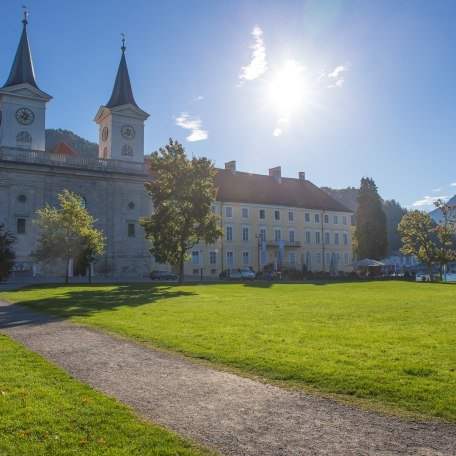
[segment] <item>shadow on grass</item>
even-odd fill
[[[22,302],[18,300],[16,304],[66,319],[72,317],[89,316],[102,311],[114,311],[120,307],[136,307],[148,304],[152,304],[160,300],[179,297],[196,295],[195,292],[179,289],[171,285],[127,284],[120,284],[104,289],[105,285],[84,286],[84,290],[79,286],[64,286],[60,285],[52,286],[35,286],[24,289],[30,291],[38,291],[44,288],[51,289],[57,289],[62,288],[62,293],[40,299]],[[11,306],[1,306],[0,311],[0,329],[11,319]],[[23,292],[23,289],[10,292],[11,294]]]

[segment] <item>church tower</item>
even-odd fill
[[[139,108],[134,99],[131,86],[125,55],[125,38],[122,38],[122,54],[114,86],[111,97],[106,105],[100,107],[94,120],[99,126],[99,158],[122,160],[143,163],[144,159],[144,122],[150,115]]]
[[[45,113],[46,105],[52,97],[38,88],[36,81],[27,33],[27,11],[24,9],[23,29],[19,44],[8,79],[0,91],[0,147],[22,148],[41,151],[45,151]]]

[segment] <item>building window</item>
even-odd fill
[[[231,218],[232,216],[232,207],[230,206],[226,206],[225,209],[225,216]]]
[[[330,252],[326,252],[325,255],[325,259],[326,267],[329,268],[331,260],[331,254]]]
[[[233,235],[233,227],[231,226],[226,226],[226,232],[225,230],[226,236],[226,240],[228,241],[232,241],[234,240]]]
[[[248,242],[249,240],[249,227],[243,226],[242,229],[242,238],[243,242]]]
[[[289,211],[288,214],[288,221],[293,222],[294,220],[294,213],[293,211]]]
[[[243,251],[242,255],[243,257],[243,266],[249,266],[250,264],[250,252],[248,251]]]
[[[280,219],[280,212],[279,210],[275,210],[274,213],[274,220],[279,221]]]
[[[343,243],[344,245],[348,245],[348,233],[344,232],[343,235]]]
[[[277,228],[275,229],[274,230],[274,240],[277,242],[281,240],[282,238],[282,234],[281,236],[282,232],[281,229]]]
[[[288,232],[289,238],[289,242],[291,243],[295,243],[295,229],[289,229]]]
[[[322,263],[322,256],[321,252],[317,252],[316,255],[316,261],[317,265],[321,265]]]
[[[311,234],[310,230],[306,230],[305,233],[305,242],[306,244],[310,244],[311,242]]]
[[[329,223],[329,216],[330,215],[326,214],[324,216],[324,223],[327,224]]]
[[[30,134],[26,131],[21,131],[17,133],[16,138],[16,146],[22,148],[29,149],[31,148],[32,138]]]
[[[226,254],[226,262],[227,266],[232,266],[234,263],[234,252],[232,251],[227,251]]]
[[[211,207],[211,211],[214,215],[216,213],[217,209],[215,204],[212,204]]]
[[[348,253],[344,253],[344,263],[346,266],[349,265],[349,255]]]
[[[317,244],[321,244],[321,233],[318,231],[316,231],[315,234],[315,243]]]
[[[290,252],[289,255],[289,260],[292,265],[296,263],[296,259],[295,252]]]
[[[335,232],[337,233],[334,233],[334,243],[335,245],[339,245],[339,233]]]
[[[267,232],[265,228],[260,228],[259,233],[259,237],[261,241],[266,241],[267,237]]]
[[[121,150],[121,154],[124,156],[133,156],[134,152],[133,148],[129,145],[123,145]]]
[[[259,209],[259,219],[261,220],[265,220],[266,218],[266,210],[264,209]]]
[[[344,214],[344,216],[342,216],[342,223],[343,225],[347,225],[347,218]]]
[[[324,234],[325,244],[330,244],[330,234],[327,230]]]
[[[200,252],[198,251],[192,251],[192,265],[200,265]]]
[[[105,146],[103,150],[103,158],[107,158],[108,156],[108,150],[106,146]]]
[[[304,212],[304,221],[306,222],[310,222],[310,213],[306,212],[305,214]]]
[[[316,213],[315,212],[314,217],[315,223],[320,223],[320,214]]]
[[[135,237],[135,224],[133,223],[128,223],[128,237]]]
[[[17,234],[26,234],[26,219],[24,218],[18,218],[17,221]]]
[[[209,256],[210,263],[211,265],[215,265],[217,262],[217,252],[215,251],[210,251]]]
[[[248,208],[242,208],[241,210],[241,214],[242,218],[247,219],[249,218],[249,212]]]
[[[338,221],[338,215],[334,215],[333,217],[333,221],[336,226],[339,222]]]
[[[193,268],[193,275],[198,275],[200,272],[200,270],[195,268],[194,270]]]
[[[217,273],[217,269],[213,268],[212,270],[211,268],[211,274],[216,274]]]
[[[26,202],[27,199],[25,195],[24,194],[20,194],[18,197],[19,202],[23,203]]]

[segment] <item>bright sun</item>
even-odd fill
[[[268,89],[270,100],[276,109],[278,109],[283,116],[289,116],[291,112],[297,110],[301,105],[303,101],[305,91],[303,74],[304,69],[299,63],[294,60],[290,60],[285,63],[282,69],[278,71],[275,77],[272,81]]]

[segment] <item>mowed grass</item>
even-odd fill
[[[316,389],[324,394],[333,394],[371,408],[423,418],[436,418],[456,422],[456,286],[448,284],[393,282],[367,282],[362,283],[282,284],[219,284],[182,286],[143,284],[38,287],[5,294],[6,299],[83,324],[98,326],[112,332],[223,366],[287,386]]]
[[[163,429],[140,420],[129,408],[77,381],[39,356],[0,334],[0,452],[1,456],[37,455],[143,455],[206,455],[211,454],[191,444]]]

